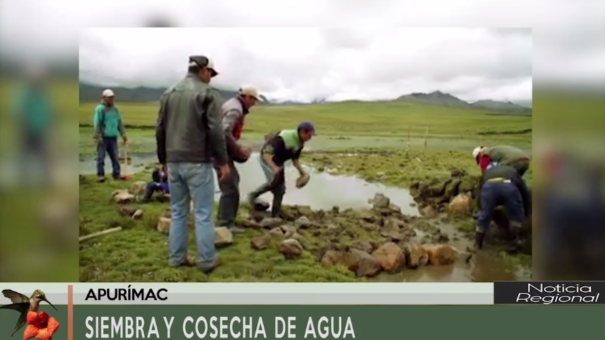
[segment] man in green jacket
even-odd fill
[[[114,179],[120,179],[120,168],[118,144],[117,139],[120,135],[125,145],[127,139],[121,115],[114,103],[114,94],[112,90],[107,89],[102,92],[102,100],[95,109],[93,121],[94,131],[94,136],[97,146],[97,172],[98,182],[105,182],[105,155],[109,155],[112,165],[112,175]]]
[[[499,164],[513,167],[517,171],[520,176],[523,176],[530,166],[530,158],[525,152],[515,147],[504,145],[500,145],[498,146],[489,147],[479,146],[473,150],[472,154],[483,173],[486,171],[487,166],[494,162]]]
[[[254,191],[250,193],[248,199],[251,206],[255,206],[256,201],[259,196],[270,191],[274,194],[271,211],[272,217],[276,217],[280,214],[283,198],[286,190],[285,181],[284,165],[286,161],[291,160],[294,166],[299,172],[300,176],[306,175],[299,161],[300,156],[305,144],[315,135],[315,128],[311,122],[303,122],[298,125],[297,129],[286,130],[282,130],[275,134],[267,135],[265,143],[261,150],[260,164],[266,179],[266,183],[262,185]]]

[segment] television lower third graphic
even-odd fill
[[[554,304],[605,304],[605,298],[601,297],[602,293],[605,293],[605,282],[496,282],[494,285],[494,304],[541,304],[545,305]]]

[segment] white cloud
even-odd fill
[[[83,81],[107,85],[138,86],[167,86],[184,76],[188,55],[203,54],[212,58],[220,74],[213,82],[218,87],[234,89],[244,84],[253,84],[270,98],[285,100],[308,101],[319,99],[335,100],[352,99],[389,99],[412,92],[445,91],[469,100],[485,99],[518,100],[531,98],[532,54],[531,31],[509,34],[487,29],[441,28],[390,28],[386,29],[318,28],[97,28],[84,30],[80,38],[80,74]]]

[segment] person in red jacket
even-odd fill
[[[245,86],[239,90],[238,95],[226,101],[222,106],[223,112],[223,125],[229,158],[229,166],[231,169],[231,175],[228,181],[224,182],[219,182],[221,193],[217,216],[218,221],[217,225],[226,227],[230,229],[232,233],[241,233],[245,230],[236,227],[234,223],[238,211],[240,200],[239,184],[240,178],[234,163],[234,158],[237,162],[238,155],[244,155],[246,160],[250,155],[250,150],[242,146],[238,143],[243,130],[245,117],[248,113],[250,108],[255,105],[257,101],[261,101],[261,98],[256,88],[249,86]]]

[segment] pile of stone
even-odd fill
[[[420,206],[421,212],[431,217],[440,213],[446,213],[450,215],[469,216],[478,209],[477,201],[478,203],[480,177],[468,175],[465,170],[455,169],[451,171],[450,178],[444,179],[439,179],[435,178],[420,182],[413,183],[410,188],[415,200]]]
[[[450,178],[446,179],[432,179],[412,184],[410,188],[415,200],[419,205],[420,210],[423,215],[429,217],[440,217],[449,216],[466,217],[470,218],[473,215],[477,216],[479,212],[479,189],[481,177],[470,175],[464,170],[458,169],[451,170]],[[511,240],[510,227],[510,222],[504,208],[502,207],[497,207],[492,216],[492,225],[490,229],[488,238],[491,242],[500,243],[505,243]],[[526,240],[526,246],[523,252],[531,254],[531,246],[532,222],[531,217],[523,221],[523,233]]]
[[[265,206],[259,205],[243,219],[241,226],[261,231],[260,235],[250,238],[250,245],[254,250],[263,251],[276,250],[288,259],[310,256],[316,258],[323,266],[342,266],[353,272],[358,276],[372,277],[384,271],[391,273],[407,269],[413,269],[428,265],[449,265],[466,255],[446,243],[450,239],[436,227],[427,225],[422,236],[416,234],[415,226],[419,225],[413,217],[402,215],[400,208],[390,203],[390,198],[378,193],[372,201],[372,207],[365,209],[350,209],[342,210],[337,207],[327,210],[312,210],[307,206],[284,206],[280,217],[270,217],[266,211],[262,211]],[[225,246],[233,243],[233,235],[225,228],[216,228],[216,246]],[[159,219],[157,227],[158,231],[168,234],[171,219],[165,216]]]

